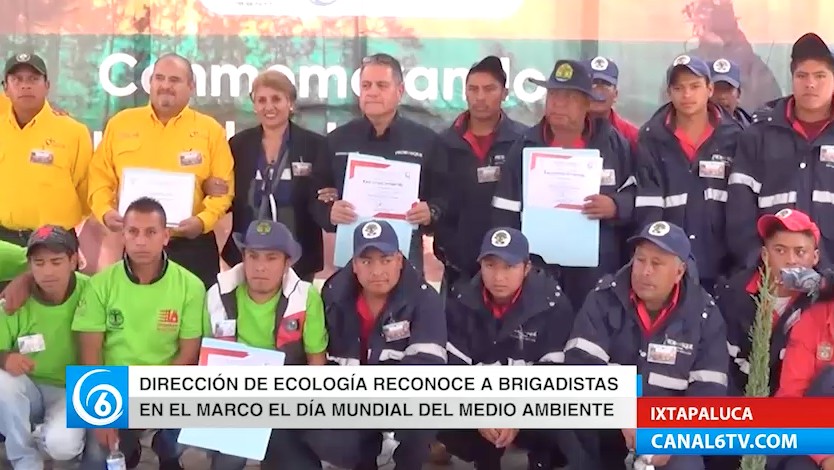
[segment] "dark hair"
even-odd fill
[[[42,248],[53,254],[64,254],[70,257],[73,255],[77,254],[77,250],[73,250],[73,249],[63,244],[59,243],[40,243],[35,246],[31,248],[27,251],[27,259],[31,259],[38,250]]]
[[[793,74],[798,66],[803,62],[810,60],[816,60],[825,63],[830,71],[834,72],[834,59],[827,57],[818,57],[807,56],[803,57],[799,57],[791,60],[789,67],[791,74]]]
[[[816,238],[814,234],[811,230],[795,231],[789,230],[782,225],[778,223],[772,223],[765,231],[763,240],[765,243],[772,239],[776,234],[783,232],[800,233],[808,237],[813,240],[816,246]]]
[[[497,81],[505,87],[507,84],[507,75],[499,58],[495,56],[488,56],[471,67],[466,76],[466,81],[468,81],[470,76],[475,73],[485,73],[490,75]]]
[[[397,59],[390,55],[385,53],[377,53],[363,58],[360,69],[360,76],[366,65],[381,65],[389,67],[392,71],[393,76],[396,83],[404,83],[404,76],[401,64]]]
[[[151,214],[155,213],[159,215],[162,220],[163,225],[167,225],[167,219],[165,211],[162,205],[155,199],[147,197],[141,197],[130,203],[125,212],[125,218],[129,212],[135,212],[143,214]]]
[[[709,75],[705,76],[699,76],[687,67],[681,64],[673,68],[668,83],[668,87],[670,87],[676,83],[681,73],[685,72],[698,78],[703,78],[708,86],[711,82],[711,78]]]

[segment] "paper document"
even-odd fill
[[[157,200],[165,210],[168,226],[176,226],[182,221],[193,215],[194,196],[196,181],[195,175],[191,173],[172,172],[142,168],[124,168],[120,184],[118,212],[123,216],[128,206],[134,201],[142,197],[147,197]]]

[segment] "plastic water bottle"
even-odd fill
[[[124,454],[117,449],[110,452],[106,460],[106,464],[107,470],[127,470],[126,461]]]

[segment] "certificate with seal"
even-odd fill
[[[192,216],[196,181],[195,175],[191,173],[174,172],[142,168],[124,168],[120,184],[118,211],[123,216],[128,206],[134,201],[142,197],[147,197],[157,200],[165,210],[168,226],[176,226],[182,221]]]

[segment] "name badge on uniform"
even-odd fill
[[[51,165],[54,159],[52,152],[44,150],[32,150],[30,153],[30,162],[38,164]]]
[[[35,334],[33,335],[19,337],[17,341],[18,350],[22,354],[26,354],[40,352],[45,350],[45,346],[44,339],[42,334]]]
[[[676,362],[677,348],[673,346],[651,343],[648,346],[647,361],[651,363],[670,365],[674,365]]]
[[[288,168],[284,168],[280,176],[280,180],[284,181],[288,181],[292,180],[293,172]]]
[[[191,166],[200,165],[202,162],[202,156],[200,152],[194,151],[189,151],[183,152],[179,155],[180,166]]]
[[[706,178],[725,179],[726,163],[722,161],[699,161],[699,176]]]
[[[312,164],[309,162],[292,162],[292,175],[298,177],[309,176],[312,171]]]
[[[214,323],[213,336],[218,338],[221,337],[236,337],[236,320],[223,320],[218,322]]]
[[[820,148],[820,161],[828,163],[834,163],[834,145],[822,145]]]
[[[602,169],[601,184],[603,186],[612,186],[616,185],[616,173],[614,169]]]
[[[817,352],[817,359],[823,361],[830,361],[832,357],[832,345],[828,343],[822,343],[818,345]]]
[[[486,183],[497,182],[500,177],[500,167],[492,165],[494,166],[489,166],[481,167],[477,168],[477,179],[478,183]]]
[[[411,337],[410,336],[410,321],[400,321],[383,326],[383,335],[386,341],[387,342],[391,342]]]

